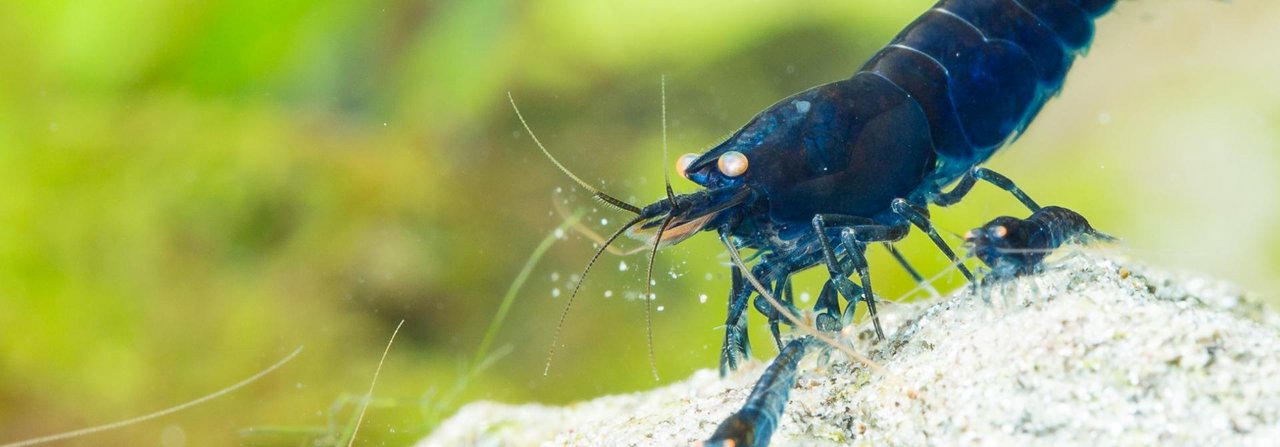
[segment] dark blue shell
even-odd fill
[[[1047,206],[1035,212],[1025,220],[1007,216],[1000,216],[966,234],[966,240],[973,254],[991,269],[995,277],[1008,277],[1033,273],[1053,250],[1071,241],[1088,242],[1097,240],[1110,241],[1115,239],[1095,230],[1083,216],[1070,209],[1054,206]]]
[[[710,189],[747,183],[766,196],[773,222],[806,222],[818,213],[871,217],[886,214],[894,197],[920,202],[923,192],[946,185],[981,163],[1023,131],[1047,101],[1059,92],[1073,60],[1091,41],[1094,19],[1114,5],[1115,0],[942,0],[907,27],[849,79],[815,87],[784,100],[762,112],[729,139],[704,154],[689,167],[689,178]],[[742,177],[728,178],[714,168],[719,155],[732,150],[747,154],[751,168]]]

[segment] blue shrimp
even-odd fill
[[[751,297],[782,296],[782,307],[771,309],[757,302],[775,328],[782,314],[790,314],[789,281],[792,274],[823,264],[830,275],[815,305],[817,329],[831,332],[852,323],[856,302],[865,302],[877,337],[883,339],[865,254],[868,243],[892,243],[905,237],[913,226],[924,232],[947,257],[958,263],[956,255],[930,223],[927,205],[948,206],[959,202],[980,179],[1005,190],[1033,211],[1041,208],[1008,178],[979,166],[1023,132],[1046,102],[1061,90],[1069,67],[1092,40],[1094,20],[1114,6],[1115,0],[942,0],[909,25],[850,78],[807,89],[768,107],[720,144],[701,154],[688,154],[677,159],[677,173],[704,188],[691,194],[674,194],[668,182],[665,198],[642,208],[612,197],[573,175],[538,143],[540,148],[557,166],[600,201],[637,215],[612,234],[588,264],[588,268],[612,241],[624,234],[651,242],[650,269],[658,248],[678,243],[701,231],[715,231],[730,253],[747,248],[755,249],[758,261],[750,267],[735,257],[720,365],[723,375],[748,354],[745,310]],[[743,442],[739,432],[725,434],[738,445],[767,445],[772,427]],[[962,264],[958,270],[972,282],[974,276]],[[790,387],[789,380],[779,380],[771,386]],[[783,349],[781,338],[775,329],[774,340]],[[841,312],[839,295],[849,303]]]
[[[839,328],[851,322],[855,303],[866,302],[878,338],[882,338],[864,252],[868,243],[892,243],[905,237],[913,226],[922,230],[953,263],[958,258],[930,223],[927,205],[948,206],[959,202],[980,179],[1005,190],[1033,211],[1040,207],[1008,178],[979,166],[1020,134],[1048,100],[1059,92],[1073,59],[1087,47],[1093,35],[1093,20],[1113,7],[1115,0],[942,0],[906,28],[850,78],[818,86],[789,97],[764,110],[726,140],[704,153],[681,156],[676,164],[677,172],[705,189],[676,196],[668,183],[665,198],[642,208],[602,192],[570,172],[535,139],[540,149],[568,176],[604,203],[637,215],[608,238],[587,269],[612,241],[624,234],[652,242],[653,252],[703,231],[717,231],[723,244],[758,250],[756,265],[734,264],[725,338],[720,358],[721,373],[734,369],[748,350],[744,310],[751,297],[766,291],[747,287],[742,275],[753,276],[786,300],[791,275],[822,263],[831,275],[815,307],[819,329]],[[780,311],[768,311],[771,325],[777,326]],[[837,296],[843,296],[850,304],[842,313]],[[959,271],[972,282],[974,276],[962,265]],[[860,285],[848,278],[857,273]]]
[[[990,278],[1001,279],[1031,274],[1040,269],[1043,260],[1057,248],[1071,242],[1115,241],[1113,237],[1100,232],[1093,228],[1085,217],[1070,209],[1054,206],[1048,206],[1037,210],[1025,219],[1006,216],[997,217],[981,227],[969,231],[964,237],[969,251],[991,269]]]
[[[732,276],[752,275],[785,299],[790,275],[821,263],[831,275],[815,307],[819,329],[839,328],[851,322],[854,303],[866,302],[877,336],[882,338],[864,252],[868,243],[900,241],[913,226],[925,232],[945,255],[955,262],[957,256],[932,227],[926,205],[949,206],[961,200],[980,179],[1006,190],[1033,211],[1040,207],[1006,177],[978,166],[1023,131],[1046,102],[1060,91],[1072,60],[1090,44],[1094,19],[1111,8],[1115,0],[943,0],[912,23],[850,78],[811,88],[770,106],[722,143],[703,153],[680,157],[676,171],[706,189],[684,195],[673,195],[640,209],[632,236],[647,236],[655,247],[674,244],[702,230],[716,230],[723,244],[758,250],[760,260],[753,266],[733,265]],[[722,371],[734,369],[747,348],[745,308],[750,297],[762,293],[734,280],[720,361]],[[841,313],[837,293],[851,304]],[[778,320],[778,312],[768,313],[772,324]],[[962,266],[961,273],[972,281],[973,275]],[[848,278],[858,274],[860,285]]]

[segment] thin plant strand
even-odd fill
[[[24,447],[81,437],[140,423],[172,414],[198,405],[233,392],[258,380],[286,364],[294,358],[303,350],[303,346],[299,346],[292,352],[274,364],[239,382],[188,402],[144,415],[116,422],[20,441],[0,445],[0,447]]]
[[[372,378],[369,389],[362,400],[358,418],[355,425],[348,443],[348,447],[353,446],[359,430],[373,395],[373,391],[384,363],[391,347],[398,333],[405,321],[402,319],[396,327],[391,336],[386,346]]]

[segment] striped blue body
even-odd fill
[[[910,96],[925,112],[934,149],[940,157],[933,176],[936,184],[950,183],[970,167],[984,162],[999,148],[1014,138],[1028,125],[1047,101],[1061,90],[1066,74],[1076,55],[1087,47],[1093,36],[1093,20],[1114,5],[1114,1],[1056,0],[943,0],[918,18],[869,61],[855,77],[870,73],[884,78]]]
[[[710,190],[749,186],[767,199],[769,222],[758,221],[752,228],[807,222],[813,215],[826,213],[878,218],[888,212],[891,200],[902,197],[923,206],[926,194],[952,182],[985,160],[1025,129],[1047,101],[1062,89],[1067,70],[1092,39],[1095,19],[1113,6],[1115,0],[943,0],[915,20],[850,78],[805,90],[764,110],[732,136],[691,163],[685,176]],[[722,176],[715,168],[717,160],[729,150],[745,154],[753,166],[768,166],[737,177]]]

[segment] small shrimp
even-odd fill
[[[971,253],[991,269],[991,278],[1000,279],[1031,274],[1042,268],[1042,261],[1056,249],[1065,244],[1072,242],[1115,241],[1114,237],[1102,233],[1093,228],[1085,217],[1074,211],[1063,207],[1047,206],[1036,211],[1025,219],[1006,216],[997,217],[981,227],[968,231],[964,237]]]

